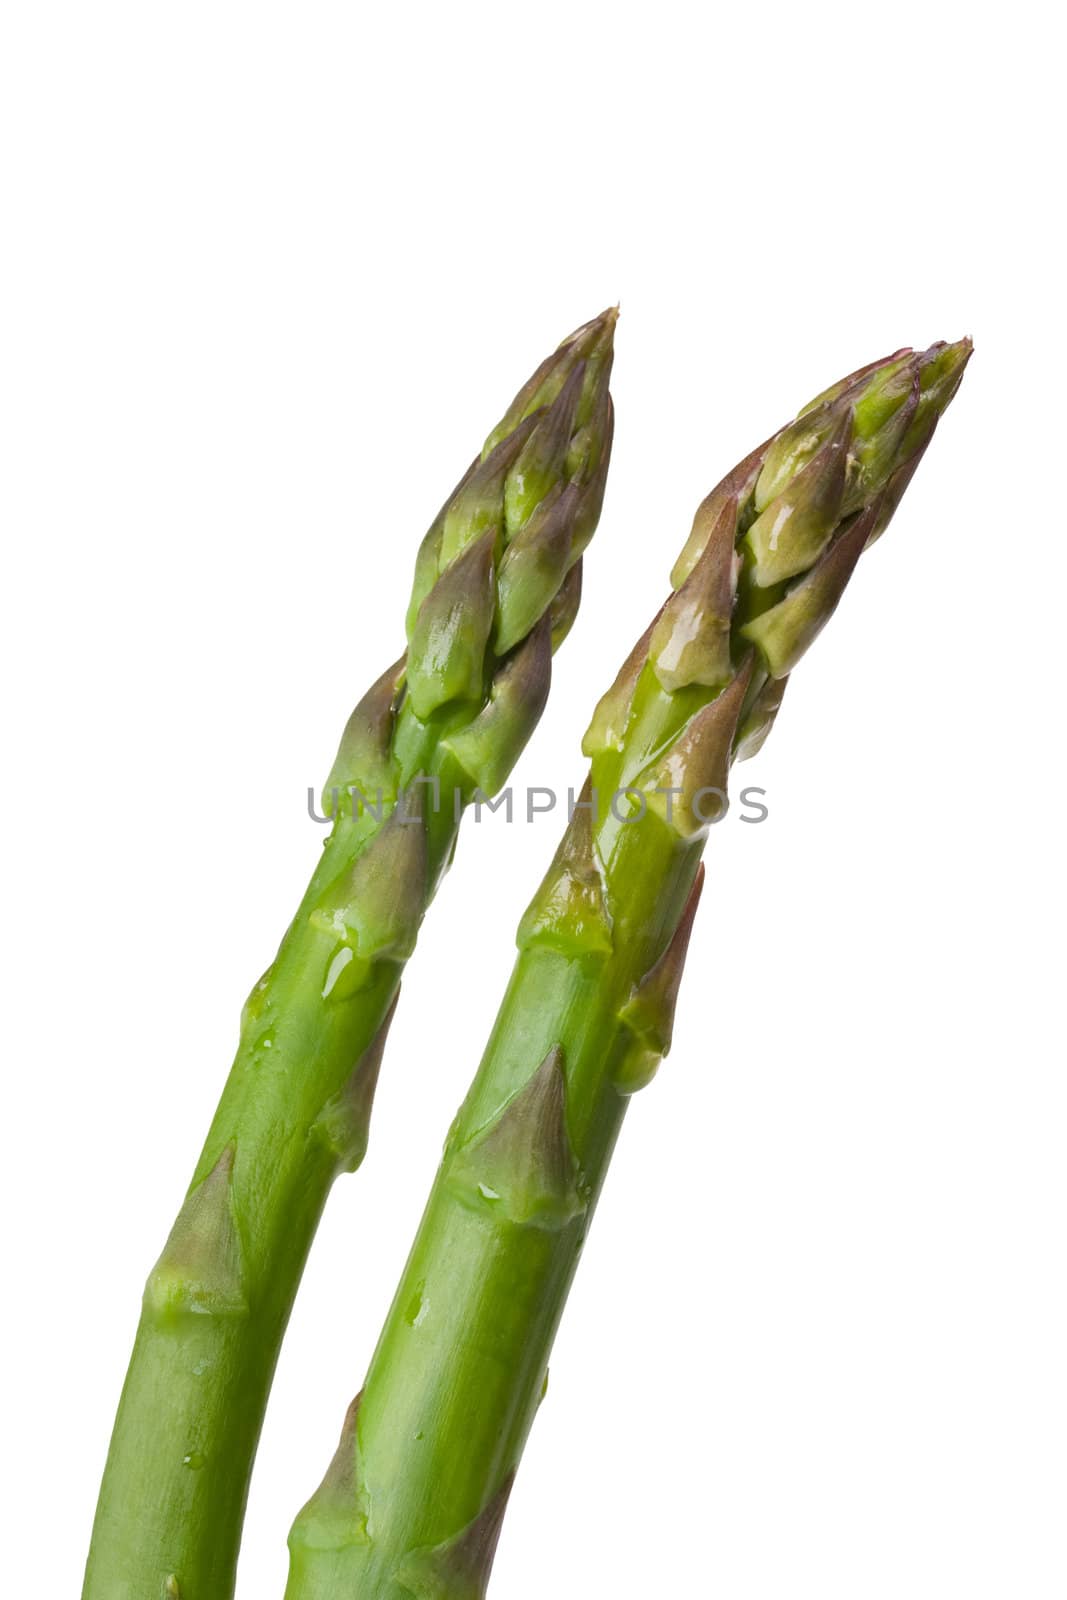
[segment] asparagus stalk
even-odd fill
[[[361,1395],[350,1410],[335,1459],[291,1531],[288,1600],[476,1600],[484,1594],[510,1486],[546,1382],[548,1354],[630,1094],[648,1083],[670,1043],[675,1001],[702,878],[700,859],[710,822],[722,811],[730,759],[754,753],[770,730],[790,671],[835,608],[861,552],[882,532],[962,375],[971,347],[966,342],[888,358],[839,383],[731,472],[703,502],[673,576],[676,587],[598,706],[584,743],[591,771],[554,862],[521,922],[518,961],[479,1071],[450,1132],[440,1170]]]
[[[613,413],[608,387],[616,312],[608,311],[570,336],[527,382],[434,523],[419,549],[407,626],[408,652],[375,683],[348,721],[327,787],[337,802],[332,832],[307,892],[272,964],[244,1007],[237,1055],[184,1204],[145,1291],[141,1321],[107,1460],[84,1583],[83,1600],[223,1600],[232,1593],[247,1487],[277,1354],[315,1228],[334,1177],[359,1165],[366,1148],[372,1097],[403,966],[413,949],[423,914],[452,855],[462,810],[479,789],[489,796],[502,785],[542,713],[549,688],[552,653],[575,619],[583,552],[597,524],[609,461]]]

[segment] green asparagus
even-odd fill
[[[476,1600],[484,1594],[509,1489],[545,1384],[550,1347],[629,1097],[649,1081],[670,1044],[674,1006],[701,881],[700,859],[709,825],[723,812],[730,760],[755,753],[769,732],[791,670],[835,608],[860,554],[884,529],[961,378],[971,345],[965,341],[915,354],[906,350],[844,379],[733,470],[702,503],[673,577],[676,587],[598,706],[584,744],[592,768],[555,860],[520,924],[518,961],[478,1073],[448,1136],[442,1164],[361,1394],[350,1410],[335,1459],[291,1531],[288,1600]]]
[[[608,387],[616,313],[611,309],[573,334],[529,379],[437,518],[418,551],[404,656],[373,685],[348,722],[327,787],[335,808],[332,831],[309,888],[272,964],[244,1007],[238,1052],[184,1204],[145,1291],[142,1317],[105,1468],[82,1600],[223,1600],[232,1593],[247,1488],[276,1357],[314,1232],[333,1179],[361,1162],[381,1055],[404,964],[413,949],[423,914],[451,857],[463,808],[480,791],[489,797],[502,785],[542,713],[549,688],[552,652],[567,633],[579,604],[582,554],[598,521],[610,454],[613,413]]]

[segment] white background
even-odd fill
[[[670,1062],[632,1110],[555,1352],[551,1384],[511,1503],[491,1592],[502,1600],[682,1594],[728,1600],[986,1600],[1067,1593],[1061,829],[1063,513],[1062,177],[1051,9],[923,5],[390,7],[25,3],[7,9],[2,42],[4,721],[4,1471],[11,1476],[4,1590],[34,1597],[77,1593],[100,1471],[145,1277],[181,1198],[233,1050],[239,1002],[272,953],[320,847],[304,790],[323,779],[350,705],[398,650],[414,548],[437,505],[531,367],[574,325],[620,298],[615,467],[578,625],[559,660],[553,701],[515,782],[580,783],[579,737],[592,704],[661,596],[696,501],[725,469],[827,382],[898,345],[973,334],[978,353],[899,515],[795,681],[771,744],[743,776],[768,788],[770,821],[717,830]],[[451,1115],[476,1062],[512,959],[512,929],[559,832],[552,817],[534,826],[470,825],[404,984],[363,1171],[336,1188],[285,1346],[251,1498],[239,1594],[281,1598],[290,1518],[320,1476],[372,1348]]]

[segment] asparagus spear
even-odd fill
[[[277,1354],[312,1237],[334,1176],[357,1168],[365,1152],[372,1097],[403,965],[413,950],[421,919],[453,852],[461,811],[479,789],[489,796],[501,786],[541,714],[548,694],[552,652],[570,628],[579,602],[582,553],[598,521],[610,454],[613,412],[608,387],[616,313],[610,310],[569,337],[526,383],[434,523],[419,550],[407,626],[408,652],[372,686],[347,725],[327,788],[335,794],[336,814],[326,849],[276,958],[244,1007],[238,1052],[183,1207],[146,1287],[141,1321],[108,1456],[87,1567],[83,1600],[222,1600],[232,1592],[247,1487]]]
[[[545,1385],[550,1347],[629,1097],[650,1080],[670,1043],[675,1000],[701,884],[700,859],[709,825],[722,808],[730,760],[754,753],[770,730],[790,671],[836,606],[860,553],[882,532],[960,379],[971,348],[968,341],[888,358],[839,383],[731,472],[703,502],[673,576],[676,587],[600,702],[584,743],[591,772],[555,860],[520,924],[518,961],[479,1071],[449,1135],[440,1171],[361,1395],[350,1410],[333,1464],[292,1528],[289,1600],[475,1600],[483,1595],[513,1475]]]

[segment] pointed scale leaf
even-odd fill
[[[518,942],[520,950],[541,944],[574,955],[604,956],[612,950],[611,924],[606,905],[602,878],[595,852],[590,806],[595,801],[588,778],[553,862],[520,923]]]
[[[926,447],[940,417],[951,402],[961,382],[974,348],[969,337],[951,344],[941,343],[933,345],[918,358],[919,374],[919,401],[914,415],[900,442],[898,459],[903,461]]]
[[[442,575],[487,528],[503,526],[505,485],[508,474],[527,440],[537,427],[538,417],[530,416],[524,420],[494,448],[490,455],[477,464],[463,482],[445,512],[438,562]]]
[[[400,1564],[395,1575],[397,1583],[416,1600],[484,1600],[514,1474],[510,1473],[480,1513],[463,1529],[450,1539],[431,1547],[424,1547],[410,1553]]]
[[[497,570],[497,619],[494,647],[502,656],[524,637],[544,613],[559,589],[571,564],[572,528],[581,490],[574,482],[563,487],[558,481],[505,549]]]
[[[583,563],[581,557],[568,572],[550,605],[548,611],[552,652],[556,652],[569,633],[577,616],[581,601],[583,574]]]
[[[479,464],[480,458],[476,457],[451,492],[420,544],[416,557],[411,594],[405,621],[405,634],[409,637],[423,599],[436,582],[440,572],[445,519],[449,508],[465,488]]]
[[[422,786],[416,786],[402,796],[384,824],[371,838],[352,864],[329,885],[309,919],[315,927],[335,935],[342,945],[351,948],[362,963],[384,958],[405,960],[413,951],[428,896],[428,863],[425,824],[421,814],[424,803]]]
[[[489,435],[483,453],[483,459],[528,416],[553,402],[576,364],[586,362],[585,384],[578,414],[579,423],[584,424],[595,407],[595,397],[600,386],[606,384],[610,369],[614,330],[618,315],[617,308],[610,308],[599,316],[576,330],[543,362],[519,392],[498,425]]]
[[[683,838],[691,838],[703,832],[724,814],[727,804],[726,792],[734,737],[753,669],[751,652],[737,673],[716,698],[694,714],[673,743],[651,782],[645,785],[648,806],[666,819]]]
[[[232,1143],[225,1148],[212,1169],[188,1194],[161,1255],[150,1276],[145,1291],[145,1307],[164,1323],[182,1315],[241,1316],[247,1314],[241,1243],[233,1211],[232,1174],[235,1152]]]
[[[866,549],[870,547],[886,530],[926,450],[929,440],[926,440],[907,461],[893,473],[880,497],[878,514],[868,535]],[[933,417],[931,421],[931,433],[937,419]]]
[[[916,358],[913,352],[908,351],[878,367],[860,380],[851,384],[841,399],[851,405],[854,417],[854,428],[857,447],[864,441],[873,441],[881,430],[889,424],[908,399],[912,388]]]
[[[633,988],[619,1015],[633,1040],[615,1077],[615,1084],[620,1093],[628,1095],[647,1085],[655,1074],[661,1061],[670,1051],[675,1009],[691,933],[704,882],[704,867],[701,863],[676,929],[665,950],[649,971]]]
[[[337,1171],[354,1172],[362,1162],[367,1150],[372,1106],[385,1044],[399,995],[399,986],[384,1020],[357,1062],[348,1079],[339,1092],[327,1103],[309,1130],[337,1156]]]
[[[886,357],[867,364],[857,369],[822,392],[798,411],[797,416],[802,417],[838,399],[869,375],[896,362],[902,357],[909,356],[913,353],[909,347],[902,347]]]
[[[517,457],[508,471],[504,486],[504,512],[503,525],[506,539],[514,538],[550,490],[563,482],[565,465],[570,448],[585,371],[584,363],[579,362],[573,369],[552,405],[537,415],[536,424],[527,436]]]
[[[614,403],[606,387],[602,392],[592,419],[576,437],[571,456],[577,458],[572,466],[572,458],[568,457],[568,470],[582,487],[572,529],[572,561],[587,548],[600,518],[610,464],[614,431]]]
[[[689,576],[666,602],[652,631],[648,656],[661,687],[669,693],[693,685],[717,688],[731,676],[730,629],[739,562],[735,552],[738,503],[733,497],[723,502],[718,520]]]
[[[547,701],[551,679],[552,640],[550,619],[547,614],[497,670],[489,702],[471,723],[442,742],[469,776],[473,786],[489,798],[500,790],[537,724]]]
[[[880,491],[902,458],[901,445],[916,414],[919,400],[919,374],[916,359],[912,358],[907,367],[894,377],[893,384],[882,399],[898,401],[886,416],[884,406],[879,414],[884,417],[874,429],[865,434],[860,433],[858,415],[856,419],[856,432],[851,453],[849,482],[841,508],[843,517],[863,508],[872,496]]]
[[[580,430],[591,423],[595,426],[598,413],[604,403],[614,362],[614,334],[618,316],[618,307],[611,307],[590,324],[575,345],[576,358],[584,361],[586,370],[576,418]]]
[[[790,481],[813,457],[833,431],[837,421],[837,413],[827,404],[804,414],[781,430],[770,442],[754,490],[755,512],[760,513],[782,493]]]
[[[831,540],[840,515],[845,490],[849,446],[852,434],[852,410],[845,408],[834,429],[812,459],[790,481],[780,494],[763,509],[744,537],[753,560],[753,577],[757,587],[768,587],[808,570]]]
[[[448,567],[423,602],[412,633],[408,653],[407,688],[415,714],[424,722],[441,706],[455,700],[480,700],[484,691],[485,654],[495,615],[494,557],[498,531],[491,526]]]
[[[754,697],[748,709],[742,713],[734,743],[734,760],[745,760],[755,755],[762,747],[772,728],[782,702],[789,677],[777,679],[768,677]]]
[[[577,1167],[566,1123],[566,1095],[562,1050],[554,1046],[524,1086],[506,1104],[492,1123],[456,1154],[449,1168],[449,1184],[472,1203],[513,1224],[556,1230],[563,1227],[586,1210],[586,1201],[579,1192]]]
[[[600,699],[582,741],[582,752],[588,757],[622,749],[638,679],[648,660],[651,641],[660,618],[666,606],[663,606],[628,655],[613,684]]]
[[[373,800],[379,790],[387,793],[391,786],[391,747],[395,708],[405,666],[405,657],[401,656],[371,687],[353,711],[345,728],[326,786],[327,796],[335,788],[341,793],[354,787]]]
[[[849,526],[809,573],[779,603],[744,626],[741,634],[758,649],[769,674],[777,679],[789,674],[833,614],[878,517],[881,501],[875,500],[870,507]]]
[[[853,456],[864,451],[866,441],[873,441],[906,401],[911,388],[912,352],[906,351],[860,372],[842,386],[837,384],[827,393],[832,397],[802,412],[794,421],[781,430],[768,447],[766,459],[755,490],[755,506],[759,514],[786,489],[787,485],[808,463],[838,426],[842,412],[850,408],[853,413]],[[863,473],[863,482],[869,481],[870,473]],[[852,494],[851,482],[846,494]]]
[[[712,531],[717,525],[724,505],[730,501],[736,501],[738,506],[738,520],[743,524],[743,512],[751,500],[772,436],[731,470],[703,500],[695,513],[689,537],[671,572],[671,583],[677,589],[685,582],[703,552]]]
[[[298,1514],[289,1535],[290,1550],[333,1550],[367,1542],[368,1501],[359,1468],[358,1451],[358,1419],[362,1393],[348,1406],[338,1446],[320,1485]]]

